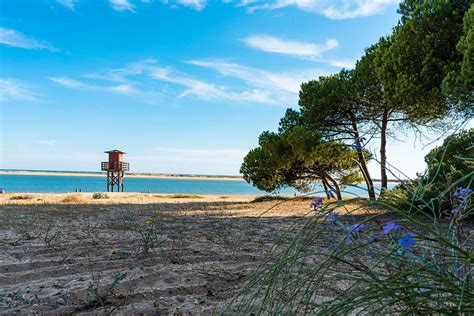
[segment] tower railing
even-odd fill
[[[129,171],[129,163],[127,162],[116,162],[112,163],[106,162],[101,162],[101,170],[104,171],[125,171]]]

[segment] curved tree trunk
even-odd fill
[[[355,150],[357,150],[359,166],[364,177],[367,187],[368,194],[370,199],[373,200],[376,198],[375,191],[372,179],[368,170],[367,164],[363,151],[361,147],[360,147]],[[360,137],[357,127],[355,123],[353,123],[354,137],[359,141]]]
[[[328,175],[327,176],[327,177],[332,184],[338,200],[342,200],[342,195],[340,190],[340,186],[339,185],[335,179]]]
[[[332,196],[331,193],[329,191],[327,181],[324,177],[320,179],[322,179],[322,181],[323,187],[325,191],[326,196],[329,200]]]

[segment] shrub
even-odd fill
[[[433,212],[438,216],[446,215],[454,206],[451,187],[462,187],[474,189],[474,129],[470,129],[447,137],[442,146],[437,147],[429,152],[425,159],[427,166],[425,173],[414,180],[410,181],[404,181],[392,190],[387,191],[382,195],[381,200],[391,205],[411,212],[415,211],[424,212]]]
[[[92,195],[92,199],[107,199],[110,197],[104,192],[96,192]]]

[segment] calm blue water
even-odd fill
[[[244,181],[216,180],[195,180],[173,179],[143,178],[129,178],[125,177],[125,189],[127,192],[160,193],[170,194],[170,193],[193,194],[250,194],[254,195],[263,194],[267,192],[261,191]],[[8,192],[49,192],[53,193],[70,192],[80,189],[84,192],[97,192],[106,190],[106,181],[105,177],[70,176],[46,176],[14,175],[0,175],[0,188],[4,189]],[[366,196],[366,191],[362,188],[349,187],[345,190],[355,195]],[[293,194],[297,192],[292,189],[286,189],[279,192],[281,194]],[[316,186],[314,191],[321,191],[322,187]]]

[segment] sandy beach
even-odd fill
[[[274,255],[269,251],[285,233],[288,239],[304,223],[310,210],[308,199],[289,200],[281,199],[268,200],[262,199],[255,200],[255,196],[169,195],[122,193],[109,193],[106,199],[93,199],[90,193],[64,194],[9,194],[0,194],[0,314],[26,313],[55,314],[82,313],[104,314],[113,312],[118,314],[137,313],[154,314],[218,312],[228,305],[262,261]],[[328,236],[318,247],[326,247],[334,237]]]

